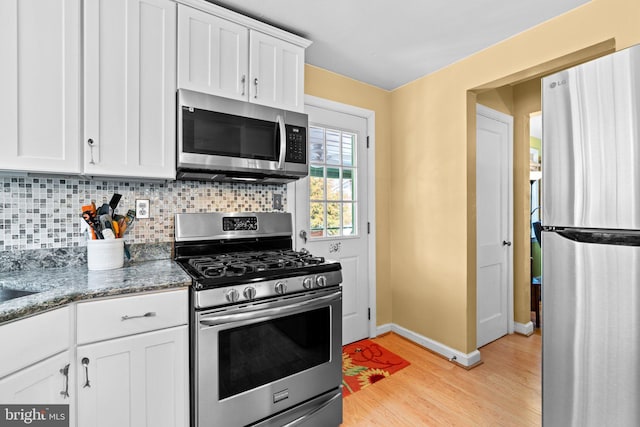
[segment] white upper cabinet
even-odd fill
[[[176,31],[176,4],[169,0],[84,0],[84,173],[88,175],[175,179]]]
[[[178,87],[240,100],[247,100],[248,70],[248,38],[249,30],[245,27],[189,7],[178,5]]]
[[[304,52],[310,41],[211,4],[194,0],[179,0],[178,13],[178,87],[239,100],[296,111],[304,111]]]
[[[250,102],[297,111],[302,111],[304,106],[304,49],[300,47],[251,29],[250,36]]]
[[[80,151],[80,33],[81,23],[80,0],[1,0],[0,5],[0,59],[0,91],[2,98],[0,109],[0,168],[4,170],[67,173],[77,173],[81,172]]]

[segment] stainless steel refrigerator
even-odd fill
[[[640,44],[542,79],[543,138],[542,142],[543,190],[542,283],[543,329],[542,421],[545,427],[591,426],[640,427]]]

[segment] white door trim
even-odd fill
[[[508,189],[509,199],[507,217],[508,240],[513,242],[513,205],[514,201],[513,182],[513,146],[514,142],[513,131],[513,117],[480,104],[476,104],[476,114],[504,123],[508,126],[508,142],[507,146],[508,156],[508,169],[510,172],[508,182]],[[514,318],[514,290],[513,251],[514,245],[508,246],[507,257],[507,304],[508,318],[507,325],[509,334],[513,334],[515,329]]]
[[[375,112],[370,110],[309,95],[305,95],[305,105],[308,105],[335,111],[363,118],[367,121],[367,136],[369,140],[367,155],[368,167],[367,186],[368,190],[367,217],[370,224],[370,233],[368,236],[368,249],[369,305],[371,312],[369,323],[369,336],[373,337],[377,336],[376,320],[377,315],[376,304],[376,263],[375,190]],[[287,193],[287,208],[293,217],[293,223],[296,224],[295,201],[295,184],[288,184]]]

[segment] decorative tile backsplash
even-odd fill
[[[121,180],[107,180],[58,177],[6,177],[0,175],[0,251],[86,246],[86,239],[81,230],[81,206],[90,204],[93,199],[97,206],[108,203],[114,193],[123,195],[116,212],[125,215],[128,209],[135,209],[136,199],[148,199],[150,203],[150,219],[135,219],[134,225],[125,236],[126,242],[136,244],[169,242],[173,240],[175,213],[226,211],[231,212],[273,211],[273,194],[280,194],[286,209],[286,185],[265,185],[184,181],[162,182],[129,182]]]

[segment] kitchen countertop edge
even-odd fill
[[[0,286],[9,289],[26,290],[37,292],[31,295],[0,302],[0,325],[65,306],[72,303],[100,298],[184,288],[190,287],[191,279],[178,264],[171,260],[157,260],[129,264],[120,269],[100,271],[88,271],[86,266],[58,269],[48,269],[4,275],[0,280]]]

